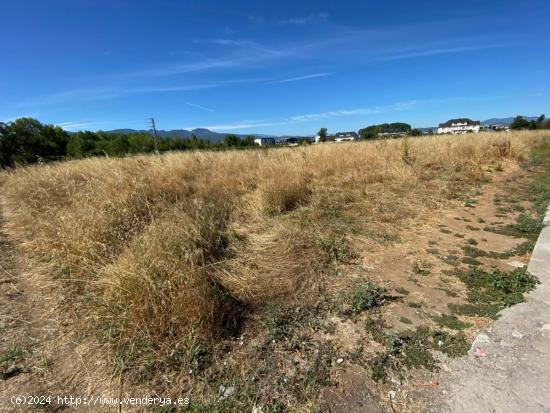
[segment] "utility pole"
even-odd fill
[[[151,130],[152,128],[154,140],[155,153],[157,154],[159,153],[158,146],[158,140],[156,128],[155,121],[153,117],[149,118],[149,126]]]

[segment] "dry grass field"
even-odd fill
[[[384,398],[393,380],[429,376],[441,357],[461,355],[475,332],[484,327],[502,306],[514,304],[536,281],[508,263],[527,260],[534,230],[513,234],[515,222],[537,225],[537,204],[526,194],[539,169],[520,168],[545,141],[545,131],[427,137],[261,150],[180,153],[112,159],[97,158],[24,168],[4,173],[0,181],[6,233],[29,260],[38,297],[60,319],[57,339],[78,343],[87,372],[101,354],[101,370],[114,377],[114,392],[132,393],[136,389],[163,395],[186,395],[194,401],[190,411],[253,411],[313,411],[324,406],[334,412],[339,404],[367,403],[334,391],[338,388],[370,387],[380,409],[398,406],[398,411],[414,410],[416,401],[406,398],[389,401]],[[487,290],[486,277],[513,281],[518,290]]]

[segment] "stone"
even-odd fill
[[[226,399],[230,396],[235,392],[235,387],[231,386],[226,388],[225,386],[221,385],[219,388],[218,396],[218,400],[221,401]]]
[[[512,337],[519,339],[521,339],[525,336],[519,332],[520,331],[514,330],[512,333]]]

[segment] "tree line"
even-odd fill
[[[510,125],[510,129],[517,130],[527,129],[531,130],[542,129],[550,129],[550,120],[546,119],[544,113],[535,120],[526,120],[523,116],[519,116],[515,117],[513,121]]]
[[[372,139],[376,138],[379,134],[388,133],[410,134],[412,129],[410,124],[399,122],[394,123],[388,123],[373,125],[367,127],[359,130],[359,136],[363,139]]]
[[[158,138],[156,142],[152,135],[146,132],[132,133],[109,133],[101,131],[95,132],[86,131],[71,133],[58,126],[47,124],[43,124],[38,120],[30,118],[20,118],[12,122],[0,123],[0,168],[12,167],[18,164],[28,164],[68,159],[76,159],[93,156],[122,156],[143,153],[193,150],[200,149],[221,150],[231,148],[244,148],[254,146],[254,136],[248,136],[241,138],[235,135],[227,135],[222,142],[212,144],[207,140],[198,138],[193,134],[189,139],[176,136]]]

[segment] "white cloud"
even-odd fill
[[[66,130],[73,131],[81,130],[86,128],[95,124],[95,122],[87,121],[70,121],[66,122],[56,123],[56,125]]]
[[[218,125],[200,126],[215,131],[223,131],[241,129],[247,129],[263,127],[281,126],[316,121],[323,119],[338,117],[364,115],[369,115],[392,112],[402,110],[412,109],[419,101],[413,100],[414,101],[400,102],[391,105],[369,108],[359,108],[339,110],[298,115],[292,116],[284,119],[268,121],[264,120],[246,120],[233,123],[223,124]],[[185,129],[194,129],[198,127],[185,127]]]
[[[10,116],[0,117],[0,122],[5,123],[12,122],[19,118],[38,118],[40,115],[37,113],[25,113],[15,116]]]
[[[405,59],[420,57],[443,54],[449,54],[465,52],[478,50],[482,50],[498,48],[510,47],[512,45],[498,44],[491,45],[483,45],[473,46],[455,47],[423,50],[419,50],[408,52],[399,53],[376,57],[371,60],[378,61],[387,61]]]
[[[410,101],[408,102],[399,102],[391,105],[378,107],[366,108],[367,107],[360,108],[348,109],[307,114],[290,117],[289,120],[295,122],[304,122],[336,117],[364,115],[370,115],[391,112],[401,110],[409,109],[416,105],[417,101]]]
[[[333,73],[312,73],[314,74],[310,74],[296,77],[279,80],[277,80],[270,83],[283,83],[292,82],[310,79],[315,78],[328,76],[332,74]]]
[[[209,108],[201,105],[189,102],[183,102],[187,105],[196,108],[206,111],[210,112],[214,112],[214,109]]]
[[[90,88],[74,89],[31,98],[27,99],[15,104],[16,107],[28,107],[53,105],[77,101],[91,101],[112,99],[135,94],[182,92],[222,87],[233,84],[256,83],[269,81],[271,79],[261,78],[243,78],[207,83],[176,86],[120,88],[107,86],[95,88]]]
[[[329,18],[329,13],[313,13],[305,16],[294,18],[287,19],[279,21],[280,24],[293,24],[297,25],[317,23],[325,21]]]
[[[262,23],[264,20],[264,18],[260,16],[253,15],[249,15],[247,16],[250,21],[254,23]]]

